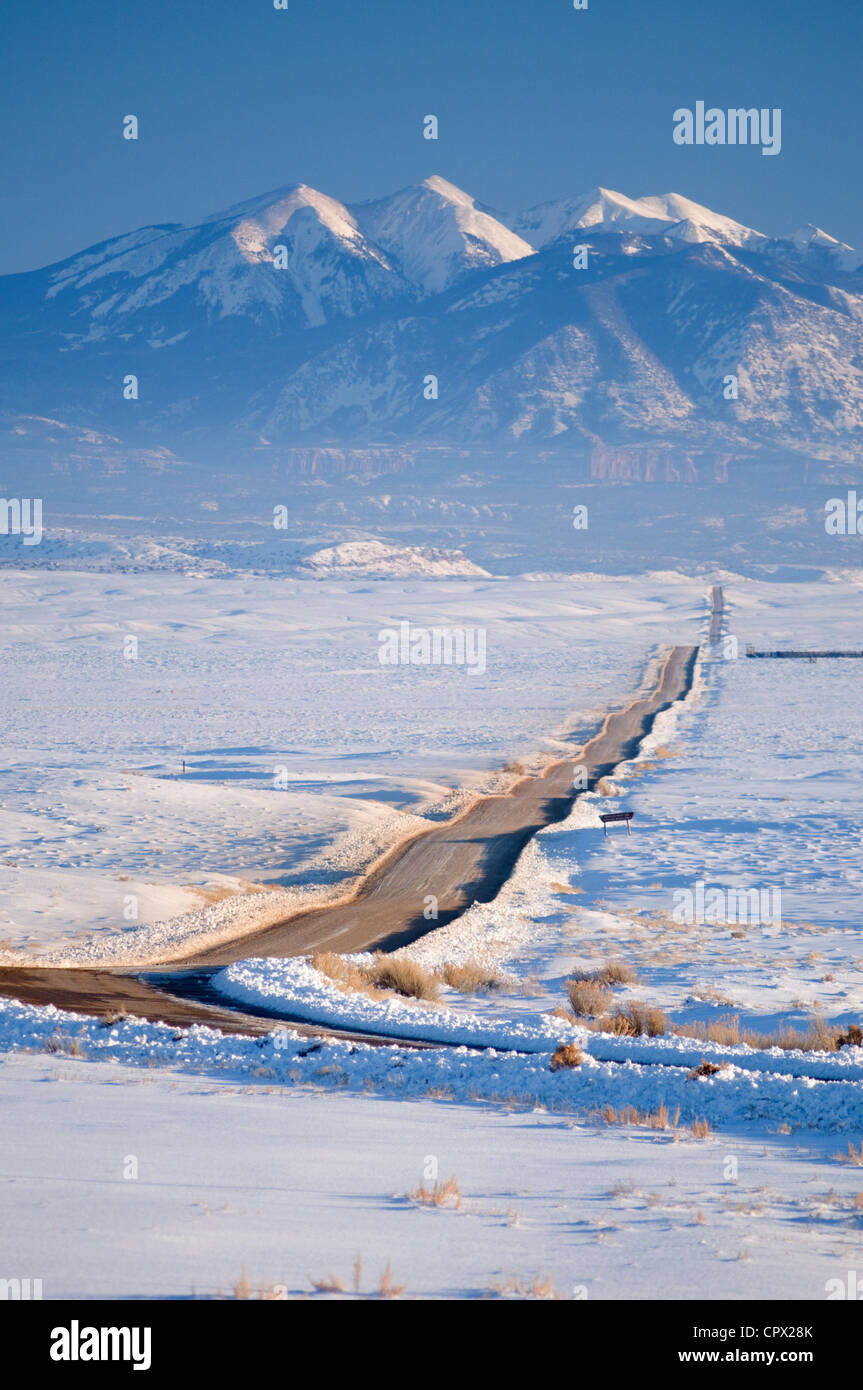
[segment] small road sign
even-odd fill
[[[623,812],[619,812],[600,814],[600,820],[602,821],[605,835],[607,835],[607,827],[608,823],[621,822],[626,822],[627,833],[631,834],[630,824],[634,815],[634,811],[627,811]]]

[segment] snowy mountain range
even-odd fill
[[[840,452],[856,445],[863,429],[863,257],[814,226],[774,239],[674,193],[634,199],[603,188],[512,214],[498,213],[438,176],[388,197],[350,206],[300,183],[219,212],[196,226],[163,225],[141,228],[38,271],[0,278],[0,406],[8,426],[30,414],[181,452],[192,442],[233,441],[266,451],[294,444],[339,445],[476,442],[565,448],[632,443],[747,449],[765,446]]]

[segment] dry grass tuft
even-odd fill
[[[617,1181],[608,1194],[612,1198],[617,1198],[636,1195],[637,1190],[634,1184],[629,1181]]]
[[[620,960],[608,960],[598,968],[588,971],[575,971],[571,977],[572,981],[580,983],[592,983],[605,988],[612,988],[618,985],[634,983],[637,979],[636,971]]]
[[[708,1077],[716,1074],[721,1070],[720,1066],[702,1059],[701,1063],[690,1071],[687,1078],[689,1080],[695,1079],[699,1077]]]
[[[611,960],[604,963],[593,975],[597,982],[606,986],[612,987],[623,984],[629,984],[637,981],[637,976],[635,970],[620,960]]]
[[[610,1004],[611,992],[590,980],[571,979],[567,983],[567,992],[573,1012],[577,1018],[595,1017],[605,1012]]]
[[[128,1015],[125,1009],[121,1008],[120,1009],[107,1011],[99,1020],[100,1026],[107,1028],[111,1027],[126,1020]]]
[[[608,1125],[619,1124],[628,1124],[666,1131],[670,1125],[670,1112],[663,1102],[655,1112],[639,1111],[637,1107],[630,1105],[618,1109],[608,1103],[597,1112],[593,1112],[590,1118],[597,1119]],[[679,1107],[677,1108],[671,1128],[676,1128],[679,1121]]]
[[[699,1021],[689,1025],[679,1025],[674,1029],[678,1035],[692,1037],[700,1041],[708,1041],[727,1046],[737,1045],[743,1042],[739,1015],[723,1015],[718,1020],[706,1022]]]
[[[444,965],[440,973],[443,979],[448,986],[464,994],[476,994],[501,989],[505,983],[504,978],[498,973],[474,960],[469,960],[459,964],[449,962]]]
[[[370,982],[379,987],[407,997],[433,1001],[440,997],[440,982],[437,977],[409,958],[404,957],[386,956],[378,952],[369,971]]]
[[[311,965],[343,990],[371,995],[376,993],[369,980],[368,971],[334,952],[316,952],[311,957]]]
[[[836,1154],[835,1157],[837,1161],[850,1163],[854,1166],[863,1166],[863,1141],[861,1141],[859,1147],[856,1149],[854,1143],[849,1140],[846,1154]]]
[[[193,884],[183,885],[190,891],[197,895],[202,905],[212,905],[230,898],[248,894],[278,891],[278,884],[259,884],[243,879],[239,879],[239,888],[235,885],[209,888]],[[121,881],[129,881],[128,876],[119,875]]]
[[[240,1278],[226,1296],[220,1286],[214,1296],[216,1300],[233,1299],[243,1301],[288,1301],[289,1297],[287,1285],[283,1284],[263,1284],[256,1290],[252,1285],[244,1268]]]
[[[389,993],[425,1000],[437,1000],[440,994],[440,980],[436,976],[408,958],[392,956],[377,953],[371,966],[359,965],[334,952],[318,952],[311,956],[311,965],[343,990],[364,994],[371,997],[381,997]]]
[[[454,1100],[454,1089],[449,1085],[433,1085],[427,1087],[423,1093],[428,1098],[434,1100]]]
[[[550,1069],[554,1071],[565,1069],[571,1069],[580,1066],[583,1060],[583,1052],[573,1043],[559,1045],[550,1060]]]
[[[271,1285],[269,1286],[262,1286],[259,1292],[259,1297],[260,1301],[288,1301],[287,1285]]]
[[[636,1037],[646,1035],[651,1037],[663,1035],[669,1031],[671,1026],[667,1017],[660,1009],[648,1005],[641,1001],[632,1001],[624,1006],[618,1006],[613,1014],[597,1019],[593,1025],[595,1031],[609,1032],[619,1036]]]
[[[553,1279],[538,1275],[529,1283],[512,1277],[504,1283],[492,1285],[490,1291],[495,1297],[506,1298],[540,1300],[560,1300],[564,1297],[556,1290]]]
[[[397,1299],[401,1297],[405,1289],[405,1285],[397,1285],[394,1283],[391,1266],[389,1261],[381,1278],[378,1289],[378,1296],[385,1299]]]
[[[759,1050],[778,1048],[784,1050],[817,1051],[836,1052],[842,1036],[836,1028],[828,1024],[816,1013],[808,1028],[804,1030],[784,1024],[777,1032],[767,1033],[741,1028],[739,1015],[725,1015],[714,1022],[697,1022],[692,1024],[676,1026],[673,1031],[678,1035],[730,1046],[746,1044]]]
[[[47,1037],[44,1041],[43,1047],[46,1052],[53,1053],[61,1053],[75,1057],[85,1057],[86,1053],[80,1038],[73,1038],[55,1031],[55,1033]]]
[[[353,1265],[351,1288],[345,1282],[331,1272],[319,1278],[309,1277],[309,1282],[316,1293],[327,1295],[353,1295],[360,1298],[370,1298],[399,1299],[404,1292],[406,1285],[398,1285],[394,1282],[391,1264],[389,1261],[376,1287],[366,1292],[362,1291],[363,1263],[361,1254],[357,1253]],[[261,1297],[266,1296],[262,1290]]]
[[[680,1132],[680,1107],[678,1106],[672,1116],[666,1104],[662,1103],[655,1111],[640,1111],[637,1107],[630,1105],[619,1108],[607,1104],[598,1111],[591,1112],[587,1117],[592,1122],[601,1122],[607,1125],[631,1125],[658,1131],[670,1131],[676,1140]],[[695,1119],[692,1123],[689,1131],[694,1138],[704,1139],[711,1134],[711,1127],[706,1119]]]
[[[447,1208],[461,1210],[462,1204],[462,1193],[454,1174],[445,1182],[436,1181],[432,1189],[421,1185],[409,1194],[410,1200],[424,1207]]]
[[[635,971],[622,961],[610,960],[592,971],[576,971],[566,983],[567,992],[573,1012],[577,1018],[598,1018],[602,1015],[602,1021],[596,1025],[606,1031],[628,1033],[629,1029],[619,1022],[614,1021],[619,1015],[626,1017],[619,1009],[611,1021],[607,1013],[611,998],[611,990],[618,985],[633,983],[637,978]],[[637,1004],[627,1007],[644,1011],[645,1005]]]
[[[315,1291],[319,1293],[344,1293],[348,1292],[346,1285],[339,1279],[330,1272],[329,1274],[320,1278],[316,1279],[309,1276],[309,1281]]]
[[[776,1034],[766,1034],[754,1033],[747,1030],[744,1034],[744,1040],[752,1046],[762,1049],[777,1047],[783,1050],[818,1051],[837,1051],[837,1043],[838,1029],[827,1024],[821,1016],[816,1014],[809,1027],[804,1031],[784,1024]]]

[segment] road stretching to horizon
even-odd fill
[[[183,965],[221,967],[240,959],[299,955],[321,950],[349,953],[374,949],[392,951],[457,918],[475,902],[492,901],[510,875],[524,846],[542,827],[566,819],[579,792],[594,789],[598,781],[634,753],[658,712],[673,703],[689,689],[697,647],[675,647],[669,652],[653,690],[606,717],[602,729],[569,759],[557,761],[536,776],[525,776],[504,794],[481,796],[453,820],[424,831],[390,851],[366,878],[350,900],[295,912],[283,922],[206,950],[191,953]],[[426,919],[425,910],[429,897],[435,900],[437,916]]]
[[[504,794],[479,796],[453,820],[433,826],[392,849],[377,862],[349,898],[293,912],[281,923],[238,935],[234,940],[150,967],[149,971],[67,967],[7,967],[0,969],[0,995],[102,1017],[121,1012],[180,1026],[202,1023],[231,1032],[262,1033],[271,1030],[278,1015],[235,1006],[213,994],[210,976],[233,961],[268,956],[288,957],[323,950],[347,953],[372,949],[392,951],[461,916],[473,903],[491,901],[509,877],[525,845],[543,827],[566,819],[576,798],[634,754],[659,713],[686,695],[691,687],[698,646],[675,646],[668,652],[653,688],[607,716],[599,732],[569,758],[558,760],[538,774],[523,777]],[[430,898],[436,899],[437,918],[424,916]],[[334,1033],[340,1030],[309,1026],[297,1031]],[[158,979],[146,978],[158,970]]]

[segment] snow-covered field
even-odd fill
[[[7,1124],[0,1131],[4,1265],[43,1281],[43,1297],[176,1297],[230,1295],[245,1274],[254,1292],[265,1286],[274,1297],[316,1296],[312,1282],[335,1280],[353,1295],[358,1255],[360,1295],[375,1297],[388,1264],[405,1297],[558,1297],[582,1299],[690,1298],[825,1299],[827,1282],[859,1267],[859,1170],[835,1161],[836,1139],[799,1140],[742,1131],[706,1141],[579,1121],[527,1106],[490,1106],[327,1091],[249,1079],[204,1081],[180,1071],[132,1071],[123,1065],[15,1055],[0,1068]],[[455,1176],[462,1205],[426,1208],[410,1197],[438,1171],[442,1183]]]
[[[858,647],[863,588],[854,574],[815,583],[771,584],[724,577],[733,646],[706,653],[687,702],[663,714],[635,759],[530,844],[498,898],[414,943],[405,953],[429,969],[472,960],[494,967],[504,987],[473,998],[446,987],[433,1005],[342,992],[304,961],[240,961],[216,978],[223,993],[312,1021],[438,1043],[422,1050],[300,1038],[284,1026],[258,1041],[123,1020],[112,1027],[8,1002],[0,1004],[1,1087],[4,1107],[0,1192],[6,1273],[44,1279],[45,1294],[210,1295],[248,1278],[294,1297],[331,1274],[351,1292],[359,1253],[361,1293],[375,1293],[387,1263],[407,1295],[543,1294],[595,1298],[826,1298],[827,1282],[856,1267],[863,1180],[847,1149],[863,1138],[863,1048],[789,1052],[685,1036],[616,1037],[561,1018],[568,977],[615,959],[637,976],[614,990],[614,1003],[645,1001],[686,1026],[736,1018],[753,1033],[811,1021],[863,1022],[859,919],[861,767],[857,662],[747,661],[745,645]],[[592,731],[603,709],[629,698],[661,645],[704,639],[705,586],[672,573],[613,580],[392,579],[374,582],[6,572],[2,574],[6,758],[2,787],[4,935],[11,946],[62,954],[91,930],[107,952],[118,929],[126,946],[181,934],[187,912],[253,914],[284,894],[337,892],[384,845],[498,778],[505,762],[560,752],[566,731]],[[400,622],[484,628],[487,670],[380,666],[377,633]],[[679,905],[700,881],[708,890],[765,889],[782,907],[767,920],[685,920]],[[462,1197],[431,1208],[409,1194],[455,1175]],[[599,810],[634,809],[634,833],[601,833]],[[562,1040],[582,1049],[579,1067],[553,1071],[549,1057]],[[209,897],[238,887],[268,890],[206,907]],[[124,894],[138,898],[138,919],[123,920]],[[127,637],[138,637],[137,660],[123,659]],[[702,1058],[719,1069],[693,1079]]]

